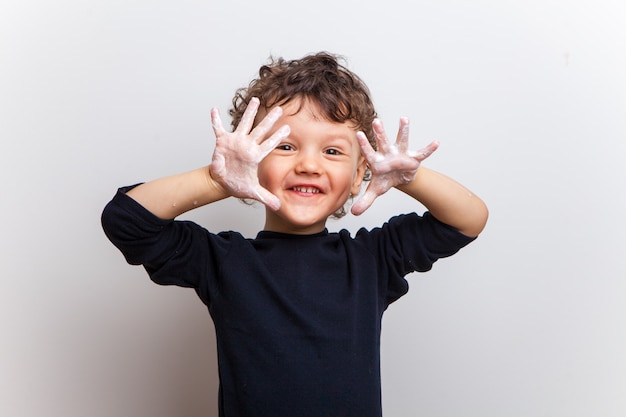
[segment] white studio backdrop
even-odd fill
[[[137,1],[0,1],[0,176],[2,182],[0,252],[0,416],[216,417],[217,375],[213,328],[206,309],[191,290],[154,286],[141,268],[128,266],[100,230],[99,213],[118,187],[199,167],[209,162],[214,140],[209,119],[210,107],[219,106],[225,115],[236,87],[245,86],[271,54],[291,59],[322,50],[341,54],[370,87],[382,121],[393,128],[402,114],[412,118],[412,147],[417,148],[436,138],[442,145],[426,164],[465,183],[486,201],[492,215],[483,236],[456,256],[439,262],[430,273],[410,275],[411,292],[388,309],[383,324],[383,395],[385,416],[576,417],[626,415],[626,278],[625,244],[626,62],[626,6],[623,1],[461,1],[319,2]],[[229,200],[185,215],[212,230],[236,229],[251,237],[263,225],[263,210]],[[362,216],[329,223],[329,229],[373,227],[399,212],[423,209],[399,193],[389,192]]]

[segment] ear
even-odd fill
[[[358,195],[360,192],[367,165],[365,158],[361,156],[354,176],[352,184],[350,193],[354,196]]]

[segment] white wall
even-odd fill
[[[100,231],[100,211],[119,186],[206,165],[213,146],[208,110],[217,104],[225,113],[235,88],[245,85],[270,53],[295,58],[321,49],[343,54],[371,88],[381,116],[392,127],[401,115],[411,116],[415,149],[435,138],[443,145],[427,164],[462,181],[486,200],[492,213],[488,227],[479,240],[453,258],[440,261],[431,273],[411,276],[411,292],[389,309],[383,325],[383,391],[386,416],[604,416],[626,416],[626,270],[625,253],[626,57],[626,6],[622,0],[462,1],[319,1],[306,3],[272,0],[263,2],[72,0],[4,0],[0,5],[0,177],[2,182],[0,250],[0,415],[14,417],[215,416],[217,381],[213,330],[206,310],[191,290],[154,286],[139,267],[129,267]],[[228,200],[188,215],[213,230],[233,228],[252,236],[262,224],[262,211]],[[414,210],[413,203],[398,193],[389,193],[363,216],[330,223],[330,229],[377,225],[396,212]]]

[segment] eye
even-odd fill
[[[326,150],[325,153],[331,155],[335,155],[337,156],[342,154],[343,153],[339,150],[334,148],[330,148]]]
[[[275,149],[279,150],[283,150],[288,151],[293,150],[293,147],[291,145],[287,144],[279,144]]]

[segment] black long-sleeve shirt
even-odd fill
[[[428,213],[396,216],[381,227],[370,230],[360,229],[353,238],[346,230],[335,233],[323,232],[311,235],[294,235],[263,231],[254,239],[248,239],[236,232],[212,233],[193,222],[159,219],[125,194],[129,187],[120,189],[103,213],[102,222],[106,235],[121,251],[130,264],[143,265],[154,283],[194,288],[208,308],[215,325],[220,379],[219,409],[221,417],[349,417],[381,417],[380,356],[381,318],[388,305],[409,291],[405,275],[414,271],[428,271],[438,258],[449,256],[473,240],[437,220]]]

